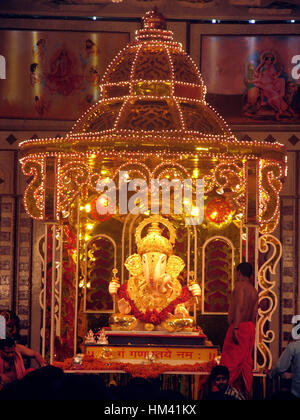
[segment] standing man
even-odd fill
[[[258,305],[258,294],[251,282],[253,271],[252,265],[246,261],[237,266],[236,271],[236,281],[232,295],[228,315],[228,319],[229,327],[224,341],[220,364],[228,367],[230,374],[230,385],[240,390],[246,398],[249,398],[252,386],[253,376],[253,356],[252,356],[255,340],[255,328]]]

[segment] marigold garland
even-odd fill
[[[155,308],[151,310],[148,309],[145,313],[141,312],[136,306],[134,302],[130,297],[127,290],[127,282],[119,288],[118,295],[120,298],[124,298],[130,304],[131,308],[131,312],[135,317],[141,321],[146,323],[150,323],[154,325],[158,325],[165,321],[169,314],[173,312],[175,308],[178,304],[183,303],[187,301],[193,297],[192,293],[189,290],[187,286],[183,287],[180,295],[169,304],[169,305],[159,312]]]
[[[118,362],[105,362],[93,356],[85,355],[80,366],[75,368],[73,366],[73,361],[71,357],[62,362],[53,362],[53,366],[59,367],[63,370],[71,370],[78,371],[83,370],[93,371],[91,370],[116,371],[123,371],[129,374],[133,377],[154,378],[166,372],[204,372],[209,373],[212,368],[216,365],[216,361],[201,362],[203,363],[187,364],[173,365],[162,363],[141,364]]]

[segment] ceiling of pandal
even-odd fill
[[[24,0],[0,0],[0,14],[35,14],[53,16],[88,16],[93,15],[101,17],[107,17],[140,18],[148,10],[156,6],[165,15],[167,19],[194,19],[198,20],[209,19],[223,19],[238,20],[242,19],[273,20],[295,19],[300,18],[300,0],[288,0],[284,1],[272,0]]]

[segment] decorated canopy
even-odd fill
[[[204,217],[201,224],[186,227],[185,216],[199,216],[198,206],[191,202],[190,213],[177,214],[172,206],[169,218],[177,229],[176,249],[186,260],[186,271],[180,280],[185,281],[192,270],[202,289],[201,314],[226,314],[229,296],[233,284],[234,266],[243,259],[251,261],[256,268],[257,285],[262,301],[267,295],[268,303],[261,316],[261,330],[258,348],[262,355],[261,367],[269,363],[270,355],[266,345],[272,338],[266,323],[276,308],[276,298],[265,276],[267,269],[273,270],[281,253],[280,243],[271,234],[277,226],[280,214],[279,195],[286,172],[286,152],[284,146],[276,142],[239,141],[224,120],[206,101],[206,87],[198,68],[179,42],[174,41],[172,32],[167,30],[165,18],[155,10],[147,13],[143,19],[143,28],[137,31],[136,36],[113,60],[107,69],[100,86],[102,98],[77,120],[72,129],[65,137],[26,140],[21,143],[21,163],[24,174],[31,178],[24,195],[25,209],[31,217],[46,223],[45,240],[48,245],[52,240],[52,247],[47,256],[43,254],[50,275],[48,282],[52,281],[52,291],[47,291],[47,277],[45,277],[42,298],[43,312],[47,311],[47,295],[52,303],[50,313],[44,319],[44,326],[51,317],[50,352],[54,353],[54,337],[67,343],[73,340],[75,349],[80,328],[87,329],[88,313],[113,312],[113,305],[106,291],[112,268],[117,268],[121,274],[121,282],[125,281],[124,261],[134,245],[133,237],[136,224],[146,215],[151,214],[151,205],[135,215],[120,212],[120,203],[110,206],[110,202],[100,203],[99,182],[109,178],[120,185],[120,174],[126,173],[129,179],[144,179],[149,186],[153,179],[191,179],[194,190],[198,178],[204,182]],[[268,244],[275,248],[275,257],[260,271],[257,254],[267,252]],[[104,218],[98,213],[102,204],[110,217]],[[46,329],[44,327],[44,349],[47,351]],[[53,250],[56,246],[61,250],[59,258]],[[111,246],[111,255],[104,257],[104,250],[109,251]]]

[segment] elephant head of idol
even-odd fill
[[[148,289],[152,289],[154,293],[159,293],[164,294],[173,287],[173,283],[183,269],[185,265],[184,261],[179,257],[173,254],[173,248],[175,241],[175,230],[172,224],[166,219],[160,216],[151,216],[140,223],[136,231],[135,237],[138,253],[130,255],[125,261],[125,265],[131,275],[144,278],[140,286]],[[160,224],[166,226],[169,231],[169,239],[163,236]],[[142,231],[149,224],[146,236],[142,237]]]

